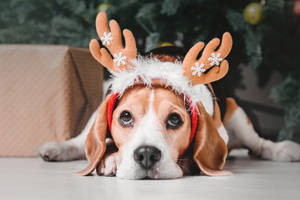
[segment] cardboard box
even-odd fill
[[[37,148],[44,143],[51,141],[64,141],[79,134],[84,127],[89,117],[98,106],[102,98],[102,89],[103,73],[101,65],[94,60],[87,49],[71,48],[66,46],[46,45],[0,45],[0,156],[33,156],[37,155]]]

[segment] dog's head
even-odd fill
[[[221,55],[224,59],[231,50],[227,50],[228,42],[232,42],[229,34],[224,34],[221,46],[217,52],[211,51],[218,46],[219,40],[214,40],[207,45],[201,58],[197,60],[197,56],[203,47],[203,43],[196,44],[188,53],[182,64],[178,61],[172,62],[161,62],[165,59],[144,59],[136,60],[136,51],[134,39],[130,31],[124,30],[124,35],[126,47],[122,49],[122,45],[120,29],[115,21],[110,22],[111,34],[109,30],[105,13],[99,13],[96,23],[98,33],[103,43],[107,43],[107,48],[114,56],[113,60],[105,48],[100,49],[97,41],[92,40],[90,46],[91,52],[97,60],[112,71],[115,77],[113,81],[112,89],[113,93],[108,95],[97,110],[97,117],[86,140],[86,152],[89,162],[89,166],[80,173],[84,175],[91,173],[97,166],[105,154],[107,131],[110,133],[118,152],[117,176],[130,179],[139,179],[147,177],[156,179],[181,177],[184,173],[178,161],[189,151],[192,151],[193,160],[203,173],[209,175],[223,175],[227,173],[222,170],[227,154],[227,148],[225,143],[218,133],[218,125],[213,118],[213,102],[202,101],[211,94],[204,84],[222,78],[228,70],[228,64],[226,60],[220,59],[222,65],[213,67],[218,60],[211,60],[208,55]],[[102,35],[113,35],[109,40]],[[209,72],[204,74],[205,69]],[[165,61],[171,60],[168,57]]]

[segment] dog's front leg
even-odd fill
[[[98,175],[111,176],[115,176],[117,171],[117,167],[119,163],[119,156],[118,152],[114,152],[114,153],[107,154],[101,161],[96,170]]]

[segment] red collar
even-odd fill
[[[190,99],[191,98],[187,98],[187,101],[190,106],[191,112],[191,119],[192,125],[190,138],[189,142],[191,143],[193,140],[197,127],[198,115],[197,108]],[[110,98],[108,104],[107,113],[107,117],[109,129],[111,132],[112,116],[115,106],[116,102],[118,98],[119,93],[113,93]]]

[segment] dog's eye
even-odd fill
[[[122,126],[127,127],[133,126],[133,118],[130,112],[128,111],[124,111],[120,114],[119,121],[119,122]]]
[[[179,114],[175,113],[171,113],[168,117],[166,123],[166,127],[170,129],[176,129],[182,125],[183,123],[183,122]]]

